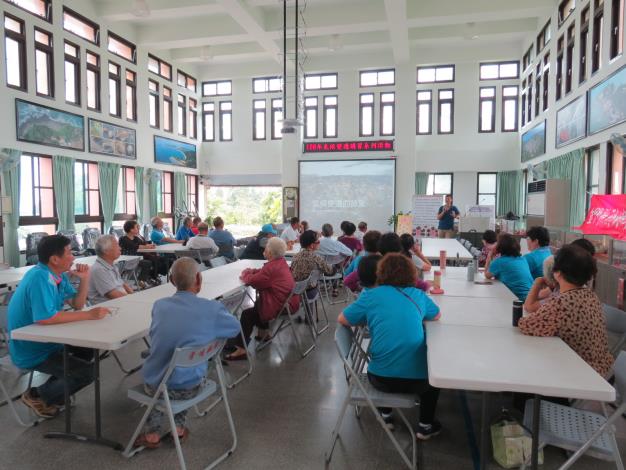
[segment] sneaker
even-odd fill
[[[418,439],[423,440],[427,440],[440,434],[442,427],[438,421],[434,420],[432,424],[428,424],[418,423],[416,435]]]
[[[45,404],[41,398],[36,398],[31,395],[30,389],[22,394],[21,401],[34,412],[37,416],[48,419],[53,418],[59,413],[59,407],[55,405],[49,405]]]
[[[392,412],[387,413],[385,412],[381,412],[380,414],[387,428],[391,431],[395,430],[394,420]]]

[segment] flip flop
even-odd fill
[[[135,440],[134,445],[135,448],[142,447],[148,449],[155,449],[161,446],[161,441],[153,442],[147,440],[145,434],[142,434]]]

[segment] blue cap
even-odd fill
[[[272,224],[266,224],[261,227],[261,232],[266,233],[271,233],[275,235],[277,235],[277,231],[273,228]]]

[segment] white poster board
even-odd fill
[[[412,212],[413,216],[413,227],[415,228],[419,227],[424,228],[437,227],[438,225],[437,215],[439,208],[443,205],[441,196],[414,195],[413,198],[413,208]]]
[[[466,205],[466,217],[482,217],[491,218],[495,219],[495,205]]]

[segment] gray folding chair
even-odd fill
[[[197,260],[201,267],[201,272],[209,267],[210,267],[210,261],[215,257],[215,253],[212,249],[208,248],[202,248],[200,249],[190,249],[190,256]]]
[[[622,414],[626,411],[626,352],[620,352],[614,365],[615,385],[617,391],[619,407],[609,416],[604,405],[603,410],[604,414],[600,414],[544,401],[541,402],[540,415],[540,429],[539,444],[540,448],[550,445],[574,452],[566,462],[558,468],[562,470],[570,468],[583,454],[605,460],[614,461],[618,470],[625,470],[616,440],[614,422],[622,418]],[[524,422],[528,429],[532,427],[533,404],[532,400],[528,400],[525,407]]]
[[[244,302],[247,296],[247,291],[246,287],[242,287],[234,293],[220,299],[220,301],[224,306],[228,310],[237,318],[240,319],[241,310]],[[229,389],[233,388],[247,377],[251,375],[253,367],[252,358],[247,344],[245,348],[247,358],[248,368],[246,372],[227,386]],[[241,335],[243,336],[243,331],[241,330]]]
[[[303,350],[301,339],[298,333],[294,319],[300,308],[295,312],[291,312],[289,302],[294,295],[299,295],[301,299],[299,306],[302,307],[302,297],[306,295],[305,292],[308,285],[308,279],[302,281],[296,282],[292,291],[286,300],[277,318],[273,320],[273,324],[278,324],[277,328],[270,324],[271,333],[269,338],[273,339],[283,328],[291,327],[299,352],[303,358],[309,354],[316,346],[316,336],[314,330],[309,328],[313,342],[309,349]],[[271,342],[270,340],[259,345],[256,350],[260,351]],[[312,325],[313,319],[309,317],[308,310],[304,309],[306,317]]]
[[[360,347],[356,347],[354,335],[351,329],[338,324],[335,334],[335,341],[338,351],[348,375],[348,389],[336,424],[332,434],[330,447],[325,456],[326,464],[330,463],[335,444],[339,435],[339,431],[348,406],[352,405],[369,407],[408,468],[417,469],[417,456],[418,446],[415,432],[401,409],[411,409],[416,406],[414,394],[394,394],[382,392],[374,388],[369,382],[366,376],[360,373],[360,367],[363,363],[362,358],[366,353]],[[394,435],[388,428],[376,407],[385,407],[395,409],[408,429],[412,440],[412,458],[409,457]]]
[[[626,312],[615,307],[603,304],[603,308],[607,331],[613,335],[619,337],[611,349],[611,353],[615,356],[619,353],[626,342]]]
[[[175,414],[191,408],[197,409],[197,405],[214,394],[218,393],[222,396],[215,403],[224,402],[233,442],[230,448],[207,466],[205,470],[210,470],[227,458],[235,451],[237,444],[237,436],[228,400],[223,369],[219,355],[224,345],[224,340],[220,339],[200,347],[177,348],[173,355],[168,368],[153,397],[146,394],[142,384],[128,390],[128,398],[147,406],[146,410],[130,440],[123,454],[128,459],[144,448],[133,448],[134,443],[148,418],[151,411],[155,407],[168,417],[172,436],[176,447],[180,468],[185,470],[186,466],[178,435],[174,418]],[[176,368],[186,368],[198,366],[209,360],[209,368],[216,367],[218,382],[206,378],[196,396],[186,400],[173,400],[169,398],[167,384],[170,377]]]
[[[35,265],[39,262],[38,255],[38,245],[42,239],[48,236],[49,234],[45,232],[34,232],[27,235],[26,240],[26,248],[25,253],[26,261],[26,265]]]
[[[315,321],[311,325],[314,329],[316,335],[319,336],[329,328],[329,320],[328,315],[321,297],[320,288],[321,288],[320,281],[321,274],[319,270],[314,270],[308,278],[307,286],[309,290],[300,298],[304,302],[304,306],[308,311],[308,316]],[[318,322],[319,306],[320,304],[324,316],[325,322],[324,326],[320,329],[318,329]],[[311,286],[317,286],[314,297],[309,297]]]
[[[142,236],[145,240],[150,241],[151,231],[152,233],[153,228],[151,224],[147,223],[142,225],[141,232]]]
[[[100,230],[93,228],[84,228],[83,235],[83,245],[85,252],[95,256],[95,244],[97,240],[101,235]]]
[[[209,262],[211,266],[211,268],[213,268],[221,266],[228,264],[228,262],[226,258],[222,256],[217,256],[219,257],[212,258]]]
[[[109,234],[111,234],[115,236],[117,240],[118,240],[125,235],[124,231],[120,228],[110,227],[109,232]]]
[[[331,296],[329,292],[329,284],[331,285],[337,284],[343,280],[344,276],[344,270],[350,263],[353,258],[351,257],[344,257],[341,261],[337,262],[337,258],[334,254],[330,256],[322,256],[327,263],[336,267],[336,273],[331,275],[326,275],[322,273],[321,277],[324,293],[329,304],[332,305],[348,302],[349,297],[346,295],[343,300],[331,300]]]

